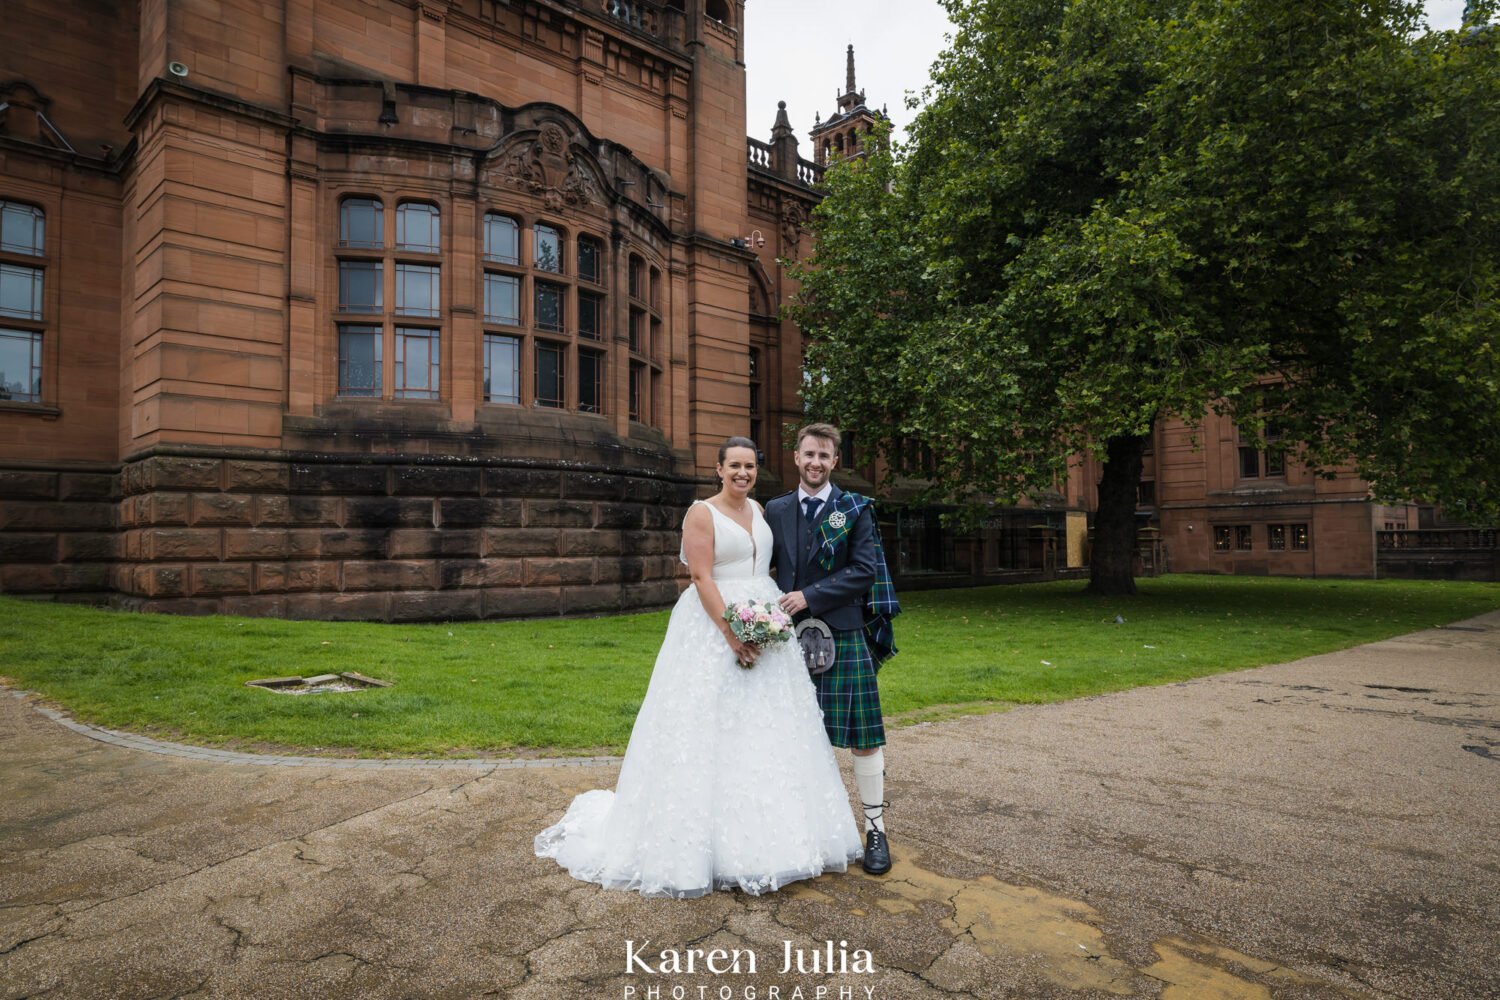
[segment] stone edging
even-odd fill
[[[357,759],[267,755],[235,752],[174,743],[77,722],[64,713],[31,700],[29,704],[38,712],[76,733],[97,741],[124,748],[197,761],[268,766],[308,766],[342,769],[471,769],[503,770],[529,768],[600,766],[620,763],[622,757],[585,757],[518,759],[455,759],[451,760],[399,759]],[[13,697],[26,701],[33,692],[11,689]]]

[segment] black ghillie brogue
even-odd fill
[[[877,829],[871,829],[867,834],[864,855],[861,863],[864,871],[872,875],[881,875],[886,873],[890,870],[892,865],[887,838],[883,832]]]
[[[878,875],[887,873],[892,865],[887,838],[883,831],[872,826],[867,835],[862,867],[867,874]],[[861,803],[866,817],[872,821],[883,818],[883,813],[889,802],[874,804]]]

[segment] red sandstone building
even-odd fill
[[[418,619],[598,612],[664,604],[678,593],[677,526],[725,435],[749,432],[766,447],[770,490],[791,472],[777,438],[800,419],[801,333],[777,317],[792,289],[777,259],[798,256],[823,163],[853,154],[874,116],[856,87],[850,50],[846,95],[812,133],[814,160],[804,160],[783,107],[767,142],[746,139],[743,0],[141,0],[137,2],[10,0],[0,62],[0,591],[98,599],[146,609],[320,617]],[[1155,515],[1172,570],[1369,575],[1374,569],[1373,531],[1395,516],[1369,505],[1361,482],[1317,483],[1289,468],[1247,478],[1231,431],[1209,425],[1192,446],[1185,428],[1162,428],[1143,515]],[[1060,571],[1080,563],[1091,476],[1082,467],[1066,493],[1027,511],[1000,511],[981,537],[952,539],[932,514],[889,507],[885,528],[902,577],[957,582]]]

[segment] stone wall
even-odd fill
[[[69,466],[52,468],[39,467],[0,469],[0,593],[45,593],[63,600],[104,601],[113,587],[121,543],[117,530],[117,477],[106,467]]]
[[[0,591],[103,600],[133,610],[309,618],[409,621],[604,613],[667,605],[681,588],[677,550],[680,519],[697,486],[692,480],[601,467],[288,455],[278,458],[160,455],[127,464],[119,474],[21,470],[0,472]]]

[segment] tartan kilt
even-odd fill
[[[821,674],[812,676],[826,731],[832,746],[841,748],[870,749],[882,746],[886,742],[874,664],[862,630],[833,630],[835,645],[835,661],[833,667]]]

